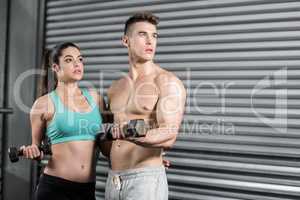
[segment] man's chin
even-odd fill
[[[140,58],[140,62],[144,62],[145,63],[151,61],[153,61],[153,56],[147,56]]]

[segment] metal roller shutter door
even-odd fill
[[[170,199],[205,200],[239,200],[244,199],[277,200],[300,199],[300,132],[300,80],[300,2],[279,0],[236,0],[160,1],[156,0],[136,1],[132,0],[114,1],[66,1],[55,1],[47,0],[46,23],[46,46],[50,47],[57,42],[66,41],[73,41],[79,44],[86,58],[86,74],[82,86],[92,85],[100,89],[103,95],[112,81],[120,77],[128,68],[127,50],[121,46],[120,39],[125,21],[134,11],[149,10],[160,16],[158,47],[156,61],[163,67],[176,73],[188,88],[188,98],[184,123],[179,137],[173,149],[168,152],[168,157],[172,162],[172,167],[167,171],[170,191]],[[107,163],[101,159],[97,167],[97,199],[103,199]]]

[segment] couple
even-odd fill
[[[35,195],[35,200],[95,200],[95,170],[97,158],[97,146],[99,146],[102,153],[109,158],[111,166],[108,175],[105,192],[105,200],[129,200],[164,200],[168,199],[168,189],[167,180],[162,158],[163,149],[168,149],[174,144],[182,120],[186,97],[186,91],[181,81],[173,74],[163,69],[153,62],[158,36],[157,30],[158,18],[149,12],[142,12],[134,15],[126,21],[122,43],[128,50],[130,68],[126,76],[114,82],[108,90],[108,100],[107,105],[98,93],[91,89],[80,89],[77,82],[82,79],[84,71],[83,60],[79,47],[72,43],[64,43],[55,46],[47,58],[49,67],[53,70],[56,82],[54,90],[38,98],[33,105],[30,116],[32,131],[32,144],[22,149],[26,158],[34,159],[43,156],[38,147],[42,140],[45,131],[51,142],[52,155],[40,178]],[[132,119],[143,119],[152,128],[148,130],[146,136],[139,138],[125,138],[121,128]],[[110,142],[104,142],[98,143],[95,134],[100,131],[103,122],[114,123],[118,128],[114,128],[113,134],[114,140]],[[84,121],[85,129],[81,126]]]

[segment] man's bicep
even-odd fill
[[[157,120],[160,126],[172,126],[172,128],[177,128],[178,130],[181,123],[184,111],[186,95],[186,93],[184,88],[179,81],[173,81],[168,83],[161,87],[161,95],[158,102],[157,107]]]

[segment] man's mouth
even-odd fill
[[[148,53],[152,53],[153,51],[153,49],[149,48],[148,47],[145,51]]]

